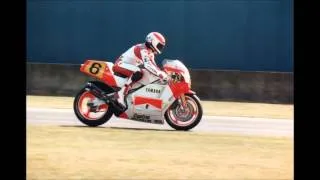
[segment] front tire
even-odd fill
[[[202,106],[201,106],[199,98],[195,95],[191,94],[186,94],[185,96],[187,103],[187,110],[183,111],[180,105],[174,105],[175,103],[167,110],[164,116],[166,121],[170,126],[176,130],[188,131],[198,125],[202,118],[203,112]]]
[[[102,111],[102,115],[101,113],[100,116],[96,117],[92,117],[91,118],[90,113],[95,113],[91,111],[86,102],[82,102],[86,99],[84,98],[88,98],[91,100],[95,98],[96,98],[93,94],[83,88],[83,89],[80,90],[75,97],[73,105],[74,112],[77,117],[79,120],[79,121],[88,126],[93,127],[99,126],[107,122],[112,117],[113,113],[111,106],[110,106],[107,104],[103,104],[98,107],[104,107],[105,111]],[[86,111],[82,108],[87,108],[87,110]]]

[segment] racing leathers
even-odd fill
[[[141,71],[142,66],[144,68],[153,74],[157,76],[162,80],[167,80],[168,78],[167,74],[159,69],[155,62],[155,56],[154,52],[143,43],[142,44],[138,44],[131,47],[118,58],[113,67],[113,72],[117,75],[129,77],[129,79],[121,89],[116,95],[119,104],[125,107],[124,98],[134,83],[135,83],[141,79],[143,75]]]

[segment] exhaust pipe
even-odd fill
[[[117,104],[115,99],[113,99],[113,96],[110,97],[106,95],[106,93],[100,88],[96,85],[90,82],[88,82],[85,88],[86,90],[91,92],[93,95],[102,100],[108,104],[112,104],[114,108],[115,108],[119,111],[122,112],[126,110],[126,108],[123,108],[121,107]]]
[[[105,92],[100,88],[94,84],[89,82],[88,82],[85,88],[86,90],[91,92],[93,95],[102,100],[106,102],[107,103],[109,103],[110,102],[108,98],[105,96]]]

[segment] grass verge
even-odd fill
[[[106,179],[110,180],[116,179],[205,179],[293,179],[293,140],[289,138],[254,137],[186,132],[141,130],[143,131],[108,128],[98,128],[43,125],[27,125],[27,179],[39,180],[46,179],[84,179],[97,180]]]

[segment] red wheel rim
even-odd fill
[[[88,101],[91,101],[95,99],[96,97],[91,93],[87,91],[88,92],[84,92],[79,98],[78,104],[77,105],[79,113],[85,118],[89,120],[95,120],[99,119],[106,113],[108,109],[108,105],[107,104],[103,104],[99,105],[98,110],[99,111],[95,112],[90,111],[90,107],[87,105]]]
[[[168,113],[168,116],[171,122],[176,125],[184,127],[189,125],[193,123],[196,119],[199,113],[198,107],[196,102],[191,98],[187,96],[186,95],[187,107],[188,107],[186,112],[184,113],[177,113],[178,110],[179,112],[179,106],[178,106],[174,109],[170,109]],[[178,115],[183,115],[181,116]]]

